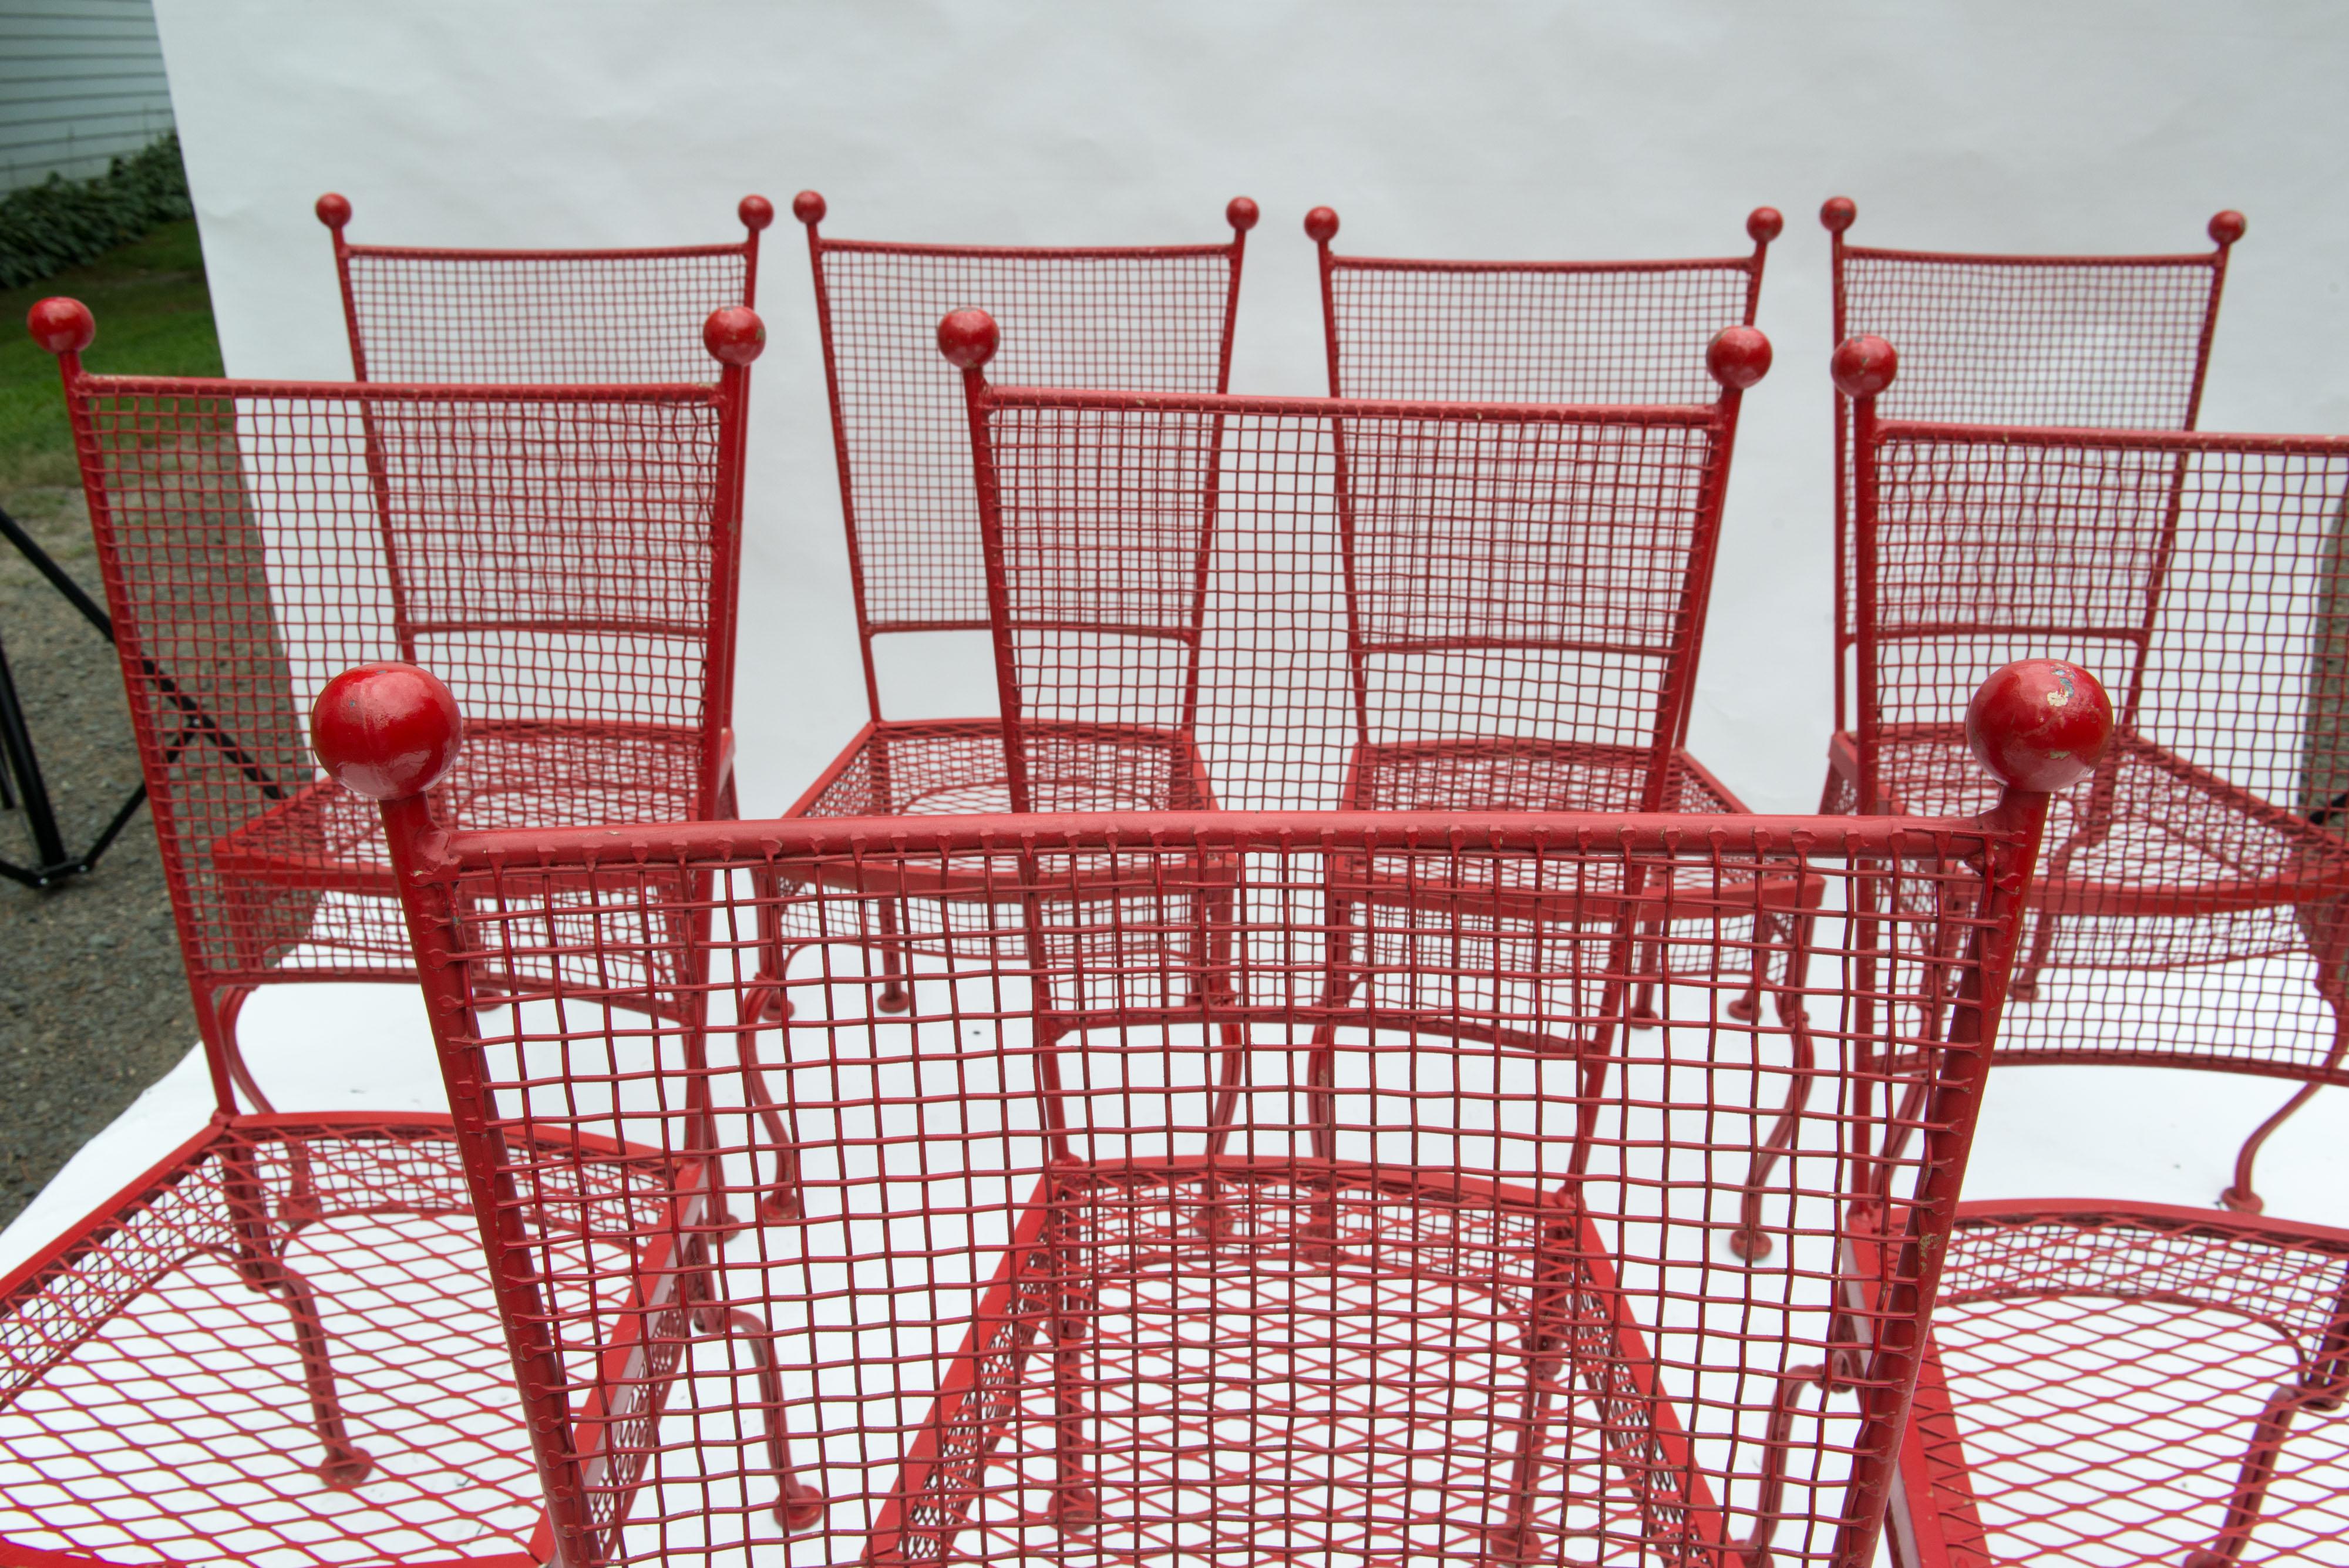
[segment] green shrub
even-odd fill
[[[52,275],[145,235],[160,224],[189,218],[193,214],[176,133],[169,134],[132,156],[116,158],[107,174],[72,182],[57,175],[0,198],[0,288],[14,288]]]

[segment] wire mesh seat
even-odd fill
[[[2020,651],[2065,654],[2121,694],[2116,729],[2081,784],[2055,798],[1993,1061],[2147,1064],[2286,1077],[2303,1087],[2240,1152],[2227,1205],[2255,1209],[2251,1165],[2261,1142],[2320,1084],[2343,1082],[2343,966],[2349,848],[2325,826],[2339,763],[2338,520],[2349,486],[2349,441],[1878,421],[1873,393],[1898,370],[1889,345],[1861,337],[1839,349],[1835,366],[1856,414],[1858,731],[1837,737],[1833,791],[1871,811],[1961,811],[1983,794],[1959,775],[1958,692],[1972,669]],[[2137,1205],[2075,1202],[1960,1205],[1901,1473],[1892,1543],[1903,1567],[2007,1562],[2212,1568],[2253,1562],[2348,1563],[2349,1428],[2336,1414],[2349,1384],[2349,1236],[2315,1226]]]
[[[947,313],[965,306],[1007,312],[1019,326],[1004,355],[1023,379],[1042,385],[1127,387],[1210,394],[1226,389],[1247,234],[1258,221],[1257,203],[1242,196],[1227,204],[1228,244],[1067,248],[913,244],[823,238],[823,198],[805,191],[792,203],[808,234],[870,721],[785,815],[831,816],[1006,811],[1012,807],[999,718],[885,719],[876,641],[916,633],[987,633],[990,625],[967,414],[953,368],[937,358],[936,327]],[[1066,798],[1095,809],[1165,808],[1188,777],[1070,735],[1055,755],[1054,775]],[[926,904],[901,914],[947,926],[952,913]]]
[[[2072,1202],[1963,1203],[1956,1211],[1890,1517],[1896,1562],[1940,1568],[2021,1562],[2064,1567],[2219,1568],[2252,1563],[2349,1563],[2349,1231],[2204,1210]]]
[[[318,733],[328,769],[381,798],[470,1167],[497,1205],[484,1220],[561,1560],[570,1564],[1108,1560],[1868,1563],[1935,1271],[2046,797],[2014,789],[1991,816],[1960,820],[1252,812],[837,819],[437,835],[419,797],[431,769],[386,782],[378,734],[440,733],[410,750],[445,763],[456,725],[383,670],[353,675],[349,720]],[[1663,929],[1715,952],[1689,971],[1717,1005],[1735,993],[1711,978],[1753,934],[1754,858],[1782,861],[1824,909],[1858,909],[1861,880],[1889,890],[1867,932],[1822,920],[1791,979],[1822,1013],[1824,1109],[1805,1118],[1773,1216],[1785,1262],[1732,1273],[1711,1263],[1711,1242],[1740,1222],[1742,1167],[1785,1096],[1761,1041],[1780,1027],[1705,1012],[1637,1046],[1623,1027],[1642,896],[1673,905]],[[604,1312],[535,1239],[557,1216],[618,1250],[706,1248],[724,1331],[696,1340],[649,1314]],[[911,952],[910,1009],[885,1012],[873,929],[899,887],[978,877],[974,941]],[[1333,992],[1319,914],[1332,857],[1374,865],[1423,896],[1389,907],[1362,983]],[[555,1147],[586,1135],[663,1151],[678,1185],[665,1205],[579,1209]],[[1921,1052],[1934,1063],[1906,1148],[1878,1171],[1847,1131],[1887,1115],[1878,1063]],[[1870,1258],[1904,1289],[1858,1294],[1844,1226],[1863,1179],[1909,1203],[1912,1229]],[[1447,888],[1506,884],[1533,929],[1563,938],[1580,961],[1483,964],[1487,906]],[[726,1236],[707,1218],[781,1160],[800,1188],[797,1219]],[[713,1037],[772,1031],[789,1142],[747,1108],[753,1090]],[[792,902],[817,935],[780,978],[766,971],[771,901]],[[1247,880],[1216,953],[1200,912],[1236,866]],[[1799,1408],[1831,1358],[1846,1372],[1830,1420]],[[769,1024],[762,991],[781,979],[795,1004]],[[658,1012],[642,1007],[656,974],[681,994]],[[540,983],[513,986],[513,954],[538,958]],[[1222,961],[1247,971],[1245,986],[1204,983]]]
[[[134,725],[217,1110],[210,1126],[0,1283],[0,1557],[13,1563],[530,1563],[542,1513],[449,1118],[278,1113],[237,1052],[236,1016],[254,987],[285,981],[415,978],[382,834],[309,759],[302,715],[326,676],[351,660],[425,656],[446,669],[474,706],[474,751],[425,807],[449,827],[730,814],[730,700],[740,400],[763,329],[747,310],[717,313],[709,346],[726,366],[718,384],[590,389],[435,388],[93,377],[78,368],[95,325],[71,300],[36,307],[35,336],[59,356]],[[583,1202],[669,1189],[659,1157],[605,1144],[573,1149]],[[620,1308],[651,1259],[605,1251],[558,1224],[544,1236]]]
[[[316,202],[316,216],[331,232],[355,379],[417,383],[681,383],[712,379],[715,372],[699,337],[704,322],[716,309],[755,306],[760,234],[775,217],[771,202],[754,193],[737,204],[744,239],[721,244],[614,249],[488,249],[351,244],[344,233],[354,213],[348,198],[329,192]]]

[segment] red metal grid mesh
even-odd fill
[[[391,382],[529,383],[693,382],[716,380],[718,366],[702,346],[702,324],[717,308],[750,305],[754,263],[750,245],[733,244],[637,251],[504,252],[352,245],[345,249],[346,306],[357,379]]]
[[[792,811],[817,816],[1187,809],[1735,810],[1727,792],[1671,743],[1682,727],[1717,534],[1731,410],[1411,405],[988,389],[980,392],[988,473],[981,527],[1000,556],[1004,711],[1014,714],[1024,765],[1015,771],[996,721],[897,722],[874,725]],[[953,932],[955,915],[916,898],[892,915],[898,934]]]
[[[1834,260],[1834,341],[1871,334],[1893,343],[1900,356],[1899,375],[1878,400],[1878,417],[1896,421],[2185,431],[2195,425],[2224,280],[2226,251],[2157,257],[1998,256],[1890,251],[1845,244],[1837,234]],[[1850,403],[1837,395],[1837,666],[1839,683],[1855,636]]]
[[[936,350],[938,321],[957,307],[983,307],[1004,326],[999,372],[1034,384],[1213,393],[1225,389],[1242,251],[1239,244],[1057,251],[889,244],[819,239],[810,231],[860,635],[944,628],[986,629],[988,620],[972,479],[970,439],[957,374]]]
[[[191,970],[202,981],[399,975],[410,966],[378,823],[315,772],[303,733],[309,707],[326,680],[349,665],[389,658],[424,663],[450,682],[473,718],[465,759],[435,797],[449,822],[500,826],[710,815],[719,806],[723,670],[730,650],[734,498],[720,464],[733,425],[720,389],[673,387],[532,393],[80,378],[68,389],[82,430],[84,472],[147,781]]]
[[[492,1261],[533,1415],[551,1420],[543,1476],[568,1563],[1277,1561],[1714,1563],[1759,1530],[1782,1562],[1869,1562],[1906,1377],[1899,1353],[1848,1356],[1831,1393],[1817,1386],[1837,1346],[1914,1343],[1936,1251],[1913,1240],[1890,1251],[1898,1288],[1838,1324],[1849,1199],[1865,1181],[1915,1198],[1920,1235],[1948,1221],[1976,1096],[1978,1005],[2013,940],[2013,911],[1995,890],[2030,851],[2032,828],[1875,819],[1368,817],[1330,813],[657,826],[398,840],[470,1168],[500,1187]],[[613,1312],[535,1238],[566,1209],[558,1139],[583,1133],[665,1151],[679,1185],[661,1210],[592,1213],[586,1233],[632,1252],[710,1259],[698,1337],[671,1303]],[[1744,968],[1758,898],[1827,912],[1796,924],[1787,1006],[1753,1025],[1725,1013],[1739,987],[1692,980],[1682,1028],[1628,1036],[1633,932],[1651,913],[1705,976]],[[876,944],[897,889],[951,880],[968,886],[967,948],[899,953],[911,1006],[890,1014]],[[1770,1127],[1796,1080],[1809,1085],[1763,1208],[1779,1250],[1751,1269],[1725,1256]],[[1889,1171],[1864,1171],[1890,1058],[1924,1058],[1940,1084]],[[789,1021],[761,1027],[779,904],[819,933],[782,974]],[[728,1239],[706,1214],[719,1197],[738,1214],[769,1185],[768,1223]],[[664,1018],[628,1010],[657,973],[687,977]],[[1334,946],[1324,901],[1335,879],[1358,898]],[[1492,888],[1510,888],[1517,927],[1495,931]],[[691,888],[681,919],[647,917]]]
[[[1483,263],[1355,257],[1326,253],[1325,329],[1332,350],[1331,395],[1359,398],[1608,404],[1710,404],[1718,393],[1703,365],[1705,347],[1723,327],[1752,324],[1763,271],[1761,255],[1687,261],[1609,263]]]
[[[16,1276],[0,1293],[0,1554],[57,1552],[26,1561],[163,1564],[232,1562],[277,1568],[378,1562],[522,1564],[543,1510],[457,1149],[444,1119],[247,1117],[211,1131]],[[312,1312],[339,1436],[363,1457],[364,1474],[331,1479],[299,1324]],[[580,1158],[571,1174],[615,1193],[645,1180],[620,1161]]]
[[[990,472],[982,524],[1002,563],[999,655],[1019,732],[1179,737],[1195,743],[1218,805],[1234,809],[1657,809],[1703,613],[1730,427],[1723,409],[1650,410],[1156,398],[988,388],[983,396]],[[1066,809],[1054,770],[1039,767],[1034,809]],[[1117,803],[1117,808],[1180,805],[1164,796]]]
[[[2087,666],[2114,695],[2120,724],[2106,764],[2058,800],[2000,1051],[2010,1056],[2120,1059],[2313,1075],[2340,1080],[2342,958],[2349,942],[2349,850],[2338,836],[2349,775],[2349,597],[2342,594],[2342,511],[2349,492],[2349,441],[2069,431],[1886,423],[1870,446],[1876,507],[1860,540],[1862,600],[1857,753],[1837,749],[1846,779],[1875,780],[1877,806],[1937,815],[1986,803],[1963,742],[1964,706],[1982,674],[2018,657],[2062,657]]]
[[[2224,1568],[2232,1563],[2349,1564],[2349,1233],[2220,1220],[2205,1213],[2002,1205],[1960,1210],[1932,1329],[1938,1373],[1919,1394],[1918,1473],[1903,1475],[1911,1504],[1944,1539],[1941,1552],[1903,1552],[1903,1563],[1961,1568],[2024,1562],[2056,1568]]]

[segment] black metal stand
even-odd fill
[[[0,874],[35,888],[47,888],[92,870],[147,797],[143,784],[132,792],[92,845],[78,856],[69,853],[63,839],[6,659],[5,644],[0,644],[0,808],[15,809],[21,800],[37,862],[27,867],[0,858]],[[0,511],[0,532],[109,643],[115,639],[111,620],[5,511]]]
[[[47,888],[91,870],[148,797],[144,783],[133,791],[89,848],[78,856],[68,856],[58,829],[26,724],[0,647],[0,807],[14,808],[16,803],[7,783],[12,776],[23,800],[40,864],[26,868],[0,858],[0,874],[36,888]],[[177,731],[162,747],[162,764],[172,765],[190,743],[201,740],[210,744],[272,801],[284,801],[288,794],[235,739],[150,658],[136,659],[140,674],[176,714]],[[0,510],[0,532],[111,645],[116,639],[112,620],[10,515]]]

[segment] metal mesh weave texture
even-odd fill
[[[1987,256],[1879,250],[1840,244],[1835,251],[1835,333],[1837,343],[1857,334],[1883,337],[1899,354],[1899,373],[1878,400],[1878,416],[1889,420],[2168,431],[2193,428],[2224,278],[2224,252],[2154,257]],[[1855,636],[1853,529],[1855,514],[1849,401],[1838,395],[1838,670]]]
[[[1718,394],[1703,361],[1707,344],[1723,327],[1752,324],[1762,264],[1753,257],[1648,263],[1526,264],[1404,261],[1330,255],[1327,327],[1337,350],[1332,394],[1357,398],[1602,404],[1709,404]]]
[[[190,967],[199,976],[248,981],[306,973],[381,977],[410,969],[378,824],[315,771],[304,736],[308,708],[326,680],[352,664],[393,658],[424,664],[450,683],[471,719],[471,745],[436,802],[450,822],[502,826],[708,815],[717,802],[715,669],[730,653],[730,610],[715,591],[734,547],[732,498],[719,473],[727,424],[717,389],[658,388],[542,394],[81,378],[70,389],[86,420],[85,473],[141,754]]]
[[[1904,1385],[1897,1355],[1860,1357],[1823,1394],[1838,1301],[1848,1201],[1863,1182],[1917,1198],[1921,1226],[1945,1223],[1969,1129],[1978,995],[2014,926],[1991,889],[2027,846],[2013,830],[1888,820],[1376,818],[1316,814],[740,825],[463,836],[414,848],[435,1022],[476,1168],[500,1172],[497,1256],[533,1415],[554,1422],[545,1476],[566,1561],[586,1563],[1426,1561],[1711,1564],[1758,1531],[1784,1563],[1868,1562]],[[555,1141],[580,1133],[666,1151],[678,1184],[665,1205],[592,1210],[585,1233],[634,1255],[683,1258],[682,1282],[616,1311],[538,1238],[576,1221]],[[1756,1025],[1726,1013],[1740,987],[1693,980],[1666,1032],[1624,1033],[1635,930],[1669,929],[1701,975],[1757,968],[1751,935],[1764,907],[1791,914],[1788,1005]],[[898,891],[953,881],[972,940],[951,951],[898,953],[910,1007],[890,1014],[876,944]],[[1922,1059],[1942,1082],[1889,1174],[1847,1157],[1883,1116],[1890,1058]],[[1761,1203],[1775,1261],[1748,1269],[1724,1251],[1778,1109],[1798,1080],[1809,1087]],[[1878,1345],[1922,1319],[1933,1250],[1906,1245],[1888,1266],[1920,1290],[1858,1327]],[[789,1021],[769,1027],[770,940],[786,922],[816,932],[781,977]],[[729,1239],[706,1216],[765,1192],[769,1222]],[[1324,902],[1334,882],[1355,899],[1345,942],[1330,944]],[[631,1009],[658,975],[682,978],[661,1019]],[[1513,926],[1491,923],[1493,888],[1511,889]]]
[[[2337,1048],[2342,959],[2349,945],[2349,857],[2334,798],[2349,783],[2344,674],[2349,668],[2349,598],[2341,592],[2338,530],[2349,488],[2349,441],[2313,439],[2075,432],[1886,423],[1874,442],[1873,601],[1863,603],[1858,777],[1875,777],[1883,808],[1933,813],[1971,810],[1988,800],[1963,742],[1965,702],[1983,673],[2018,657],[2069,658],[2096,672],[2121,711],[2107,764],[2058,800],[2033,899],[2038,909],[2002,1040],[2001,1052],[2321,1074]]]
[[[717,365],[702,346],[702,327],[713,310],[749,304],[750,247],[735,244],[626,252],[475,252],[355,245],[347,248],[349,323],[360,379],[384,382],[485,383],[682,383],[716,380]]]
[[[1939,1355],[1920,1395],[1919,1474],[1903,1476],[1912,1507],[1932,1515],[1951,1568],[2025,1562],[2054,1568],[2218,1568],[2230,1563],[2349,1565],[2349,1232],[2217,1219],[2205,1213],[1995,1206],[1964,1210],[1953,1232],[1933,1333]]]
[[[1217,804],[1228,808],[1629,809],[1658,805],[1702,619],[1726,457],[1726,419],[1719,408],[1646,410],[1174,399],[989,388],[983,404],[994,490],[987,535],[1000,545],[1003,600],[999,647],[1024,727],[1186,740],[1197,747]],[[1040,767],[1035,809],[1064,809],[1060,771]]]
[[[970,437],[957,376],[936,347],[940,318],[963,306],[987,309],[1003,327],[997,373],[1028,383],[1210,393],[1224,389],[1240,264],[1236,244],[1084,251],[999,250],[816,240],[814,262],[862,634],[947,628],[986,629],[988,618],[972,480]]]

